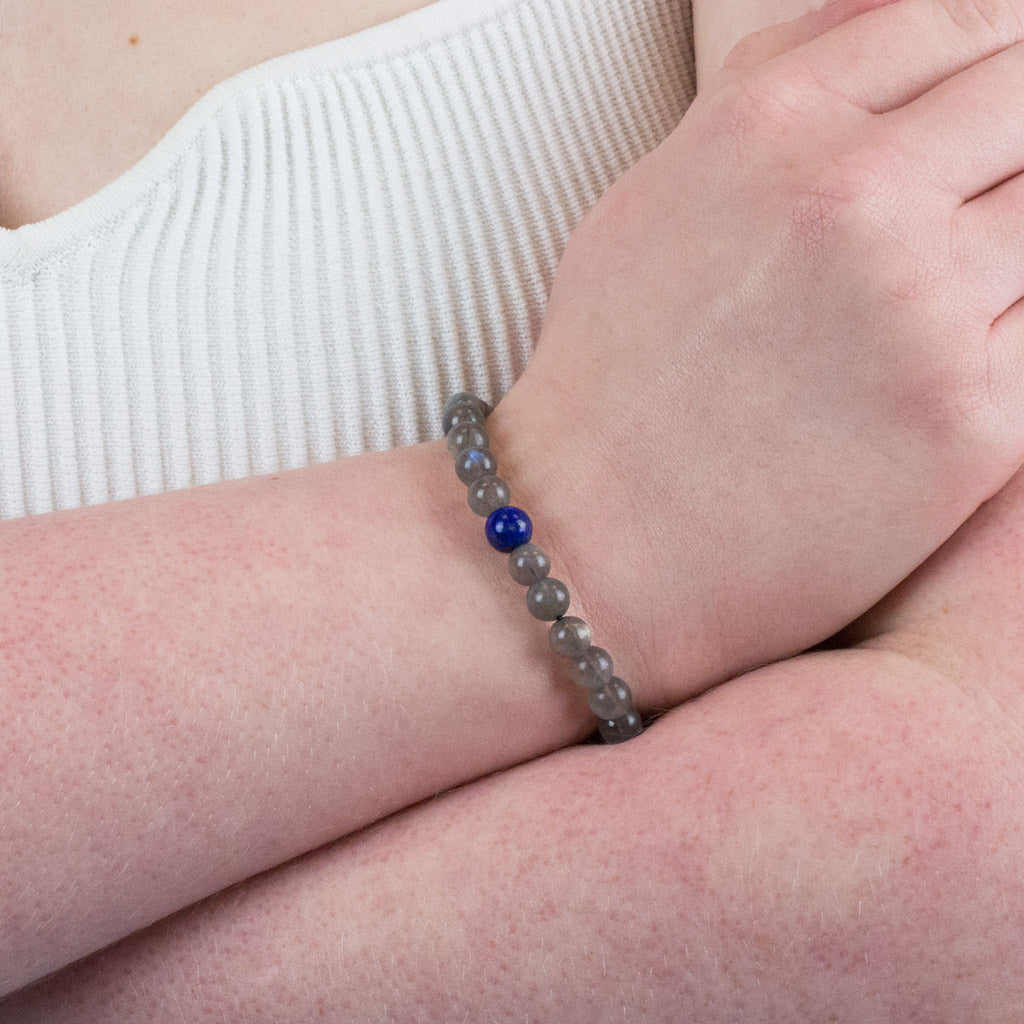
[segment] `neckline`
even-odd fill
[[[203,93],[146,153],[105,186],[45,219],[11,228],[0,227],[0,274],[31,274],[59,252],[115,222],[152,194],[187,154],[194,140],[229,102],[243,92],[264,82],[371,67],[445,40],[494,19],[516,6],[530,6],[537,0],[433,0],[429,4],[385,22],[351,34],[268,59],[228,76]]]

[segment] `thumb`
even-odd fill
[[[899,1],[895,0],[826,0],[825,7],[810,12],[796,19],[755,32],[739,41],[725,58],[724,68],[733,71],[746,71],[765,63],[814,39],[841,24],[871,10]]]

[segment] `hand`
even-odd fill
[[[491,436],[508,480],[550,542],[555,576],[561,571],[601,646],[626,659],[640,706],[670,704],[746,668],[803,650],[852,620],[910,572],[1011,475],[1024,456],[1023,260],[1024,166],[1024,2],[902,0],[829,28],[849,4],[755,35],[736,48],[672,135],[610,188],[574,234],[559,267],[536,356],[495,412]]]

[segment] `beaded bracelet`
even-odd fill
[[[570,673],[575,683],[588,691],[588,704],[599,720],[598,730],[607,743],[620,743],[641,734],[643,726],[627,683],[613,674],[613,662],[607,651],[591,644],[592,628],[581,618],[565,615],[571,602],[565,584],[549,576],[550,558],[540,547],[531,543],[532,523],[525,511],[510,504],[510,488],[497,474],[497,464],[485,427],[491,407],[477,396],[461,391],[451,396],[443,406],[442,425],[459,479],[468,486],[468,504],[475,514],[486,517],[485,532],[491,547],[509,555],[508,570],[513,580],[527,588],[526,601],[530,613],[539,620],[552,622],[548,636],[553,652],[570,660]]]

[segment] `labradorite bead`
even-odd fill
[[[572,616],[566,616],[554,622],[549,632],[549,645],[555,653],[563,657],[576,658],[581,656],[591,644],[592,634],[591,627],[582,619]]]
[[[463,422],[452,427],[447,436],[447,445],[452,456],[456,457],[463,451],[470,448],[489,449],[489,438],[485,429],[478,422]]]
[[[543,621],[553,621],[564,615],[568,609],[570,602],[569,594],[565,584],[554,578],[546,577],[531,584],[526,595],[527,606],[531,614],[536,618]]]
[[[479,397],[467,392],[460,392],[453,395],[446,401],[442,411],[442,428],[446,436],[454,423],[461,421],[454,415],[456,409],[467,410],[471,409],[476,411],[481,423],[492,410],[490,406]]]
[[[509,559],[509,574],[514,581],[524,586],[529,586],[547,577],[550,571],[550,560],[547,554],[537,545],[530,543],[521,545],[511,552]]]
[[[455,461],[456,473],[461,482],[467,485],[482,477],[495,475],[497,468],[497,459],[489,449],[470,448],[460,453]]]
[[[603,739],[610,744],[623,742],[639,735],[643,730],[642,720],[637,710],[633,709],[618,718],[609,720],[600,720],[599,725],[599,731]]]
[[[532,535],[532,523],[528,515],[518,507],[507,505],[493,511],[488,517],[484,527],[488,541],[496,550],[507,553],[528,542]]]
[[[445,433],[446,437],[454,426],[472,422],[483,428],[485,427],[485,416],[477,405],[458,405],[448,414],[449,429]]]
[[[591,646],[579,657],[573,660],[570,666],[570,673],[576,685],[589,689],[597,689],[610,682],[613,675],[613,660],[606,650],[597,646]]]
[[[590,692],[588,699],[588,703],[593,713],[603,720],[617,719],[627,714],[632,707],[632,695],[628,686],[621,678],[613,677],[609,682]]]
[[[481,516],[489,516],[495,509],[508,505],[510,498],[510,490],[508,484],[497,476],[490,475],[479,478],[469,485],[468,496],[468,503],[473,512]]]
[[[456,405],[467,403],[474,403],[479,401],[479,397],[473,393],[461,391],[452,394],[445,401],[442,412],[446,412]]]

